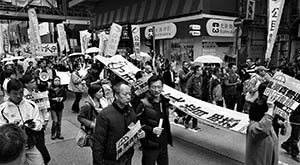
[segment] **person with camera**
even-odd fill
[[[24,92],[24,87],[21,81],[15,79],[11,79],[7,85],[7,91],[9,95],[9,99],[0,105],[0,126],[9,123],[14,123],[21,127],[25,132],[27,136],[27,142],[25,147],[26,157],[26,163],[30,165],[41,165],[45,163],[42,156],[38,149],[35,146],[37,142],[34,136],[35,132],[42,130],[43,124],[43,120],[40,116],[38,106],[33,102],[29,100],[23,98]]]

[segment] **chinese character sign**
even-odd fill
[[[33,55],[34,54],[36,54],[36,50],[35,52],[36,46],[37,44],[41,44],[41,40],[39,32],[39,26],[37,16],[35,11],[36,10],[32,8],[28,10],[29,24],[29,30],[28,28],[30,43]]]
[[[107,44],[105,48],[104,55],[112,56],[115,55],[117,50],[120,39],[122,32],[122,26],[121,26],[117,24],[113,23],[111,26],[111,28],[109,38]]]
[[[280,72],[276,72],[276,73],[273,77],[273,81],[269,83],[264,93],[264,95],[274,98],[275,102],[276,110],[275,108],[277,114],[286,119],[287,119],[290,114],[294,110],[299,106],[300,100],[300,81],[297,80],[287,75]]]
[[[0,54],[5,53],[9,53],[10,48],[9,35],[8,28],[8,24],[0,24]]]
[[[87,51],[89,40],[90,42],[91,37],[91,33],[90,33],[86,30],[82,31],[80,31],[80,37],[81,51],[83,53],[85,53],[86,49]]]
[[[140,55],[140,30],[139,26],[135,25],[132,25],[131,30],[132,32],[133,42],[135,54],[138,56]]]
[[[44,91],[46,92],[34,92],[28,95],[27,95],[23,97],[34,102],[38,105],[38,107],[40,110],[50,108],[50,104],[48,95],[48,91]]]
[[[69,45],[68,45],[66,33],[64,28],[64,24],[60,23],[62,24],[57,24],[58,37],[58,41],[60,48],[61,53],[64,50],[69,51]]]
[[[267,44],[267,48],[265,56],[266,59],[270,59],[274,45],[276,38],[282,14],[285,1],[286,0],[269,0],[268,19],[268,29]]]
[[[50,56],[57,55],[58,51],[57,44],[55,43],[50,43],[46,44],[42,44],[36,45],[36,53],[43,56]]]

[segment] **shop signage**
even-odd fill
[[[236,27],[234,25],[234,21],[228,20],[227,20],[209,19],[206,24],[207,33],[211,36],[224,37],[235,37],[236,33]]]
[[[154,25],[155,29],[155,39],[169,39],[173,38],[176,34],[177,32],[177,28],[175,24],[173,23],[168,23],[164,24]],[[147,26],[145,30],[145,37],[149,36],[149,29],[153,26]]]

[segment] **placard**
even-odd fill
[[[131,28],[133,41],[134,49],[135,54],[138,56],[140,55],[140,46],[141,48],[140,41],[140,27],[136,25],[132,25]]]
[[[274,76],[273,77],[273,81],[269,82],[269,83],[264,93],[264,95],[268,96],[272,96],[276,101],[275,100],[275,105],[277,108],[275,109],[275,113],[286,119],[287,119],[290,114],[299,106],[300,100],[300,81],[297,80],[281,72],[276,72]]]
[[[117,157],[116,158],[117,160],[137,142],[138,138],[138,134],[140,131],[142,127],[141,126],[140,121],[136,121],[138,122],[130,129],[130,131],[125,134],[122,138],[117,141],[116,146]]]
[[[138,96],[142,95],[142,94],[147,92],[149,89],[148,84],[148,80],[152,75],[153,74],[149,74],[145,76],[135,82],[132,87],[133,87],[133,89],[134,93]]]
[[[164,85],[162,94],[173,101],[169,102],[174,106],[178,108],[182,111],[198,119],[209,123],[222,128],[228,129],[232,131],[241,133],[246,134],[247,127],[249,123],[249,119],[248,114],[246,114],[235,111],[206,102],[200,100],[187,95],[181,92],[166,85]],[[136,72],[141,70],[135,66],[122,57],[118,55],[119,56],[114,56],[110,58],[105,58],[100,56],[96,58],[106,65],[110,69],[116,74],[122,78],[129,83],[134,84],[136,78],[131,78],[128,73]],[[111,64],[112,66],[107,65]]]
[[[122,32],[122,26],[119,25],[115,23],[114,22],[111,26],[109,38],[107,42],[107,44],[105,48],[104,55],[113,56],[115,55],[117,50],[120,39]]]
[[[62,85],[68,85],[70,82],[71,73],[70,72],[66,72],[56,71],[56,74],[59,78],[60,76],[61,84]]]
[[[57,56],[58,54],[58,48],[56,43],[47,43],[45,44],[40,44],[36,45],[36,53],[40,56]]]
[[[50,104],[48,95],[48,91],[44,91],[46,92],[32,92],[32,93],[25,96],[23,97],[34,102],[38,105],[39,110],[50,108]]]

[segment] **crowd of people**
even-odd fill
[[[299,80],[300,75],[293,66],[285,64],[281,67],[268,69],[258,60],[247,59],[246,64],[242,66],[230,63],[225,68],[217,64],[203,65],[183,61],[179,69],[176,63],[165,60],[156,60],[154,69],[151,62],[146,62],[140,67],[141,71],[136,73],[136,80],[151,74],[147,83],[149,90],[141,95],[136,95],[132,86],[124,81],[99,62],[89,58],[77,57],[63,64],[63,60],[56,61],[52,59],[40,59],[35,66],[33,62],[28,62],[26,69],[16,61],[6,63],[0,75],[1,88],[4,94],[4,102],[0,106],[0,163],[9,163],[17,161],[32,164],[47,164],[51,160],[50,155],[45,145],[45,130],[51,117],[52,122],[51,129],[51,140],[64,139],[61,128],[64,103],[67,97],[67,91],[74,93],[75,97],[71,109],[73,113],[78,113],[78,120],[87,135],[87,141],[85,145],[92,149],[93,164],[111,164],[130,165],[134,150],[130,149],[117,160],[116,142],[130,130],[132,125],[139,120],[143,126],[142,131],[137,134],[141,142],[142,156],[141,164],[148,165],[160,164],[168,165],[168,145],[172,145],[172,136],[170,127],[169,114],[172,107],[169,99],[162,95],[163,84],[165,84],[195,98],[223,107],[243,113],[249,114],[250,123],[248,127],[246,139],[246,164],[278,164],[278,140],[279,132],[284,136],[287,128],[287,121],[274,113],[274,101],[264,97],[263,92],[274,73],[279,70]],[[298,145],[300,130],[300,111],[298,107],[290,117],[292,131],[289,139],[281,145],[291,156],[295,161],[300,162]],[[197,119],[184,113],[178,109],[174,109],[176,116],[175,123],[183,124],[185,127],[201,131]],[[47,90],[50,108],[39,108],[31,99],[33,93],[45,92]],[[61,85],[61,78],[55,74],[57,70],[71,72],[70,83],[66,85]],[[85,101],[81,99],[85,91],[88,95]],[[7,152],[14,153],[7,156]],[[46,78],[42,76],[46,74]]]

